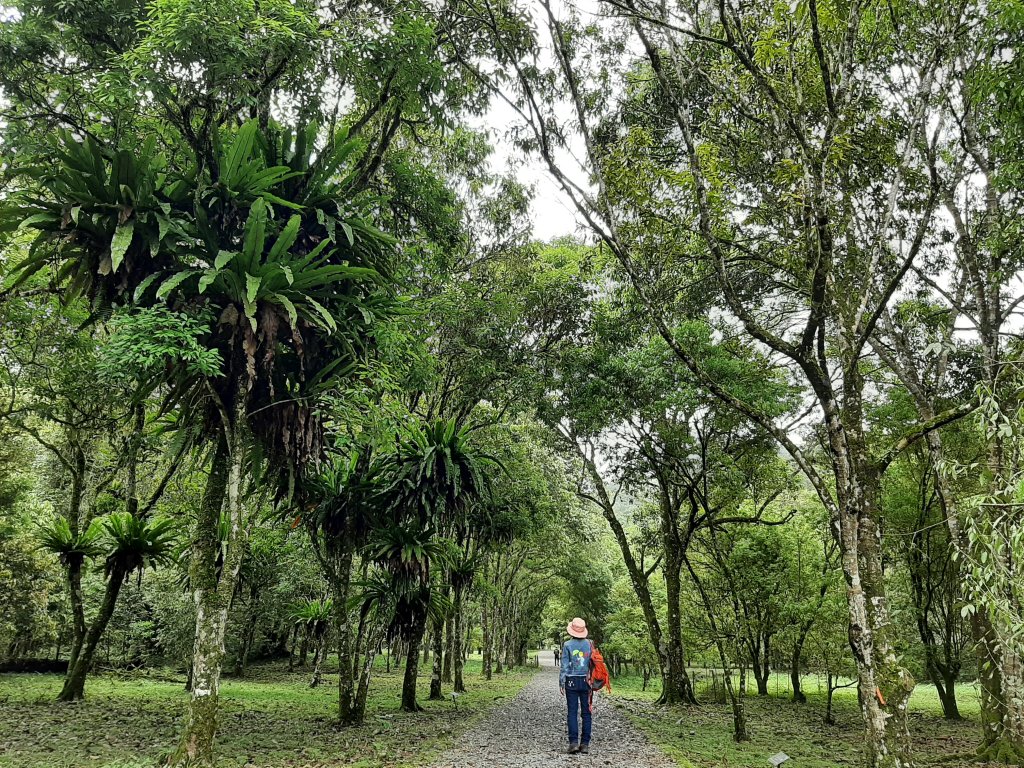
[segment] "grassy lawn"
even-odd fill
[[[399,767],[423,765],[498,701],[515,695],[531,677],[531,669],[496,676],[489,684],[481,678],[479,661],[471,659],[466,668],[467,693],[456,701],[428,702],[429,670],[424,670],[420,681],[421,703],[426,711],[416,716],[397,712],[402,673],[379,670],[371,690],[366,725],[350,730],[335,727],[337,676],[329,664],[321,687],[309,689],[307,671],[289,672],[283,662],[254,666],[245,680],[226,678],[221,688],[222,713],[217,745],[220,766],[259,768]],[[58,675],[0,674],[0,768],[148,767],[172,749],[187,700],[182,676],[139,673],[135,675],[98,675],[87,681],[86,701],[70,705],[53,701],[62,683]]]
[[[835,726],[823,723],[826,698],[823,691],[819,693],[814,675],[803,681],[808,702],[801,706],[790,701],[788,679],[771,680],[769,697],[748,696],[743,703],[752,740],[739,745],[732,739],[732,712],[727,704],[708,703],[705,695],[699,708],[658,708],[654,703],[659,691],[657,679],[644,693],[640,677],[615,678],[613,694],[620,705],[653,742],[657,743],[684,768],[699,768],[747,766],[765,768],[769,757],[782,750],[793,759],[792,765],[802,768],[829,768],[860,765],[860,750],[863,739],[863,728],[854,688],[836,691],[834,702]],[[980,765],[969,759],[979,737],[977,688],[964,684],[958,691],[959,709],[965,720],[958,722],[945,722],[934,686],[919,685],[913,694],[909,709],[916,756],[920,765],[940,765],[952,768]]]

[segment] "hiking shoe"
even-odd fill
[[[580,745],[574,743],[569,746],[568,751],[567,749],[568,754],[573,754],[580,753],[581,749]]]
[[[583,754],[589,754],[589,744],[583,743],[585,744],[581,744],[579,748],[579,752]]]

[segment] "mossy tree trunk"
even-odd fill
[[[686,656],[682,633],[682,598],[681,575],[685,550],[678,534],[679,528],[675,520],[676,511],[662,490],[660,503],[663,565],[662,570],[666,588],[667,612],[664,650],[659,649],[664,658],[663,690],[658,703],[692,705],[697,703],[691,680],[686,670]]]
[[[426,624],[426,617],[420,612],[413,619],[414,623],[410,631],[408,647],[406,656],[401,699],[401,710],[407,712],[415,712],[422,711],[417,701],[417,679],[420,656],[420,647],[423,641]]]
[[[69,666],[58,700],[66,702],[78,700],[84,698],[85,683],[99,642],[113,614],[121,587],[125,580],[126,574],[123,567],[115,566],[108,577],[101,606],[88,631],[84,645],[75,657],[74,664]]]
[[[327,645],[325,636],[320,635],[314,639],[314,656],[313,671],[309,687],[314,688],[318,686],[322,678],[322,667]]]
[[[189,574],[197,611],[193,659],[192,689],[184,729],[177,748],[168,761],[168,765],[210,766],[214,765],[213,744],[217,726],[220,680],[224,657],[225,634],[229,608],[242,559],[246,534],[242,496],[243,472],[249,442],[244,387],[237,392],[232,425],[216,443],[210,474],[199,512]],[[223,507],[226,525],[223,544],[221,540],[221,511]]]
[[[453,656],[452,660],[453,672],[453,691],[457,693],[465,693],[465,687],[463,674],[465,658],[463,645],[464,627],[464,587],[457,583],[454,589],[453,612],[452,622],[453,628]]]
[[[332,561],[330,565],[332,593],[332,602],[339,663],[338,718],[341,725],[354,725],[361,721],[361,716],[356,720],[355,700],[358,681],[358,655],[356,651],[352,628],[352,614],[348,607],[351,588],[351,573],[354,553],[350,538],[344,535],[337,541],[333,542],[329,551]]]
[[[454,615],[448,617],[444,625],[445,635],[445,649],[441,681],[450,684],[453,682],[453,655],[455,654],[457,646],[456,634],[454,631]]]
[[[445,635],[444,630],[445,620],[440,618],[435,620],[432,634],[433,654],[433,660],[429,694],[429,700],[437,701],[442,700],[442,673]]]

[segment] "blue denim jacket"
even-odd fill
[[[566,677],[586,677],[590,675],[592,647],[590,639],[578,639],[574,638],[567,641],[562,648],[560,673],[559,682],[560,688],[565,689]]]

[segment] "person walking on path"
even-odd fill
[[[591,693],[591,659],[594,648],[593,643],[587,639],[588,631],[585,621],[577,616],[566,626],[570,639],[564,643],[561,653],[559,684],[562,695],[567,699],[567,722],[569,746],[568,750],[570,754],[589,752],[592,730]],[[578,718],[582,719],[582,735],[580,732]]]

